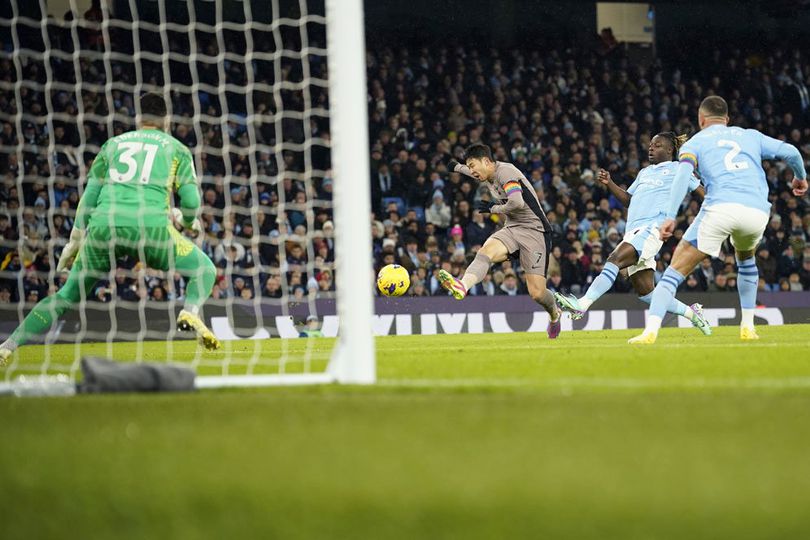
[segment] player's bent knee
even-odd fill
[[[746,260],[754,257],[755,255],[755,251],[753,250],[739,251],[735,251],[735,255],[738,260]]]
[[[491,237],[485,241],[484,245],[480,248],[479,252],[489,257],[492,262],[495,263],[501,262],[507,258],[509,254],[509,251],[505,244],[500,240],[496,238]]]
[[[690,243],[682,240],[673,254],[671,265],[674,269],[685,275],[691,272],[698,263],[707,256]]]

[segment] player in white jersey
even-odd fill
[[[655,258],[663,244],[659,237],[658,227],[664,220],[672,184],[678,164],[675,160],[680,146],[686,140],[686,136],[678,136],[673,132],[664,132],[654,136],[649,144],[648,155],[651,164],[640,171],[631,185],[626,191],[614,183],[606,170],[600,170],[597,178],[628,210],[626,233],[623,240],[609,256],[603,270],[595,279],[582,298],[555,293],[556,300],[562,309],[571,313],[573,319],[578,319],[603,295],[612,287],[621,269],[627,268],[631,282],[641,301],[649,304],[654,286]],[[706,335],[712,334],[710,326],[703,316],[700,304],[688,306],[674,298],[667,311],[686,318]],[[705,192],[698,179],[693,175],[688,188],[702,198]]]
[[[754,255],[769,220],[768,186],[761,163],[762,159],[780,159],[786,161],[795,174],[792,184],[794,196],[803,196],[808,188],[802,155],[794,146],[767,136],[755,130],[728,126],[728,106],[720,96],[709,96],[701,104],[698,118],[701,131],[680,148],[680,162],[671,192],[666,218],[660,228],[663,241],[671,236],[675,228],[675,218],[691,175],[697,170],[706,186],[707,194],[700,211],[674,252],[671,264],[654,290],[645,332],[628,341],[632,344],[651,344],[655,342],[662,319],[678,287],[701,260],[708,256],[718,257],[723,241],[730,237],[736,253],[738,272],[738,290],[741,306],[740,338],[744,340],[758,339],[753,322],[758,276]]]

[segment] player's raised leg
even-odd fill
[[[510,252],[499,234],[507,229],[503,229],[489,237],[477,253],[474,259],[467,268],[461,279],[456,278],[444,270],[440,270],[438,276],[440,284],[446,289],[458,300],[465,298],[469,289],[483,280],[492,265],[506,260]]]
[[[580,319],[591,306],[595,302],[611,289],[617,278],[620,270],[638,262],[638,250],[629,242],[622,242],[609,256],[602,271],[594,280],[583,297],[579,299],[572,295],[564,295],[560,293],[555,293],[555,297],[563,311],[567,311],[571,313],[573,319]]]
[[[699,330],[705,335],[711,335],[712,331],[708,320],[704,317],[702,305],[697,303],[688,306],[674,297],[667,309],[668,312],[681,316],[687,319]],[[652,294],[654,290],[654,271],[651,269],[645,269],[640,271],[635,272],[630,275],[630,280],[641,301],[650,305],[652,300]]]
[[[4,365],[16,349],[48,331],[51,327],[67,310],[72,308],[90,293],[96,282],[110,271],[109,238],[101,229],[90,228],[84,243],[80,248],[80,254],[73,264],[65,284],[56,293],[41,300],[25,318],[21,324],[0,347],[0,365]]]

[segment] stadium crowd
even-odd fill
[[[804,156],[810,156],[810,61],[799,53],[770,49],[768,55],[717,49],[700,68],[675,65],[630,63],[619,47],[604,55],[584,46],[581,50],[479,50],[471,46],[434,49],[379,49],[367,54],[373,242],[377,267],[397,261],[412,272],[412,296],[445,294],[435,276],[440,267],[458,275],[502,218],[471,211],[485,190],[474,179],[446,171],[449,159],[462,159],[464,146],[480,141],[491,145],[498,159],[514,163],[531,181],[554,229],[553,247],[548,276],[551,289],[581,294],[589,285],[624,234],[626,211],[594,178],[601,167],[607,169],[617,183],[628,186],[646,162],[649,139],[659,131],[695,133],[697,103],[712,92],[728,99],[732,124],[756,129],[799,146]],[[109,76],[119,83],[159,87],[172,77],[173,135],[193,149],[202,181],[204,236],[198,239],[220,270],[213,297],[280,298],[285,291],[296,300],[333,295],[332,181],[329,170],[327,117],[313,114],[308,125],[291,119],[273,120],[274,95],[256,90],[251,104],[236,90],[219,99],[213,89],[222,82],[244,87],[250,81],[272,84],[274,70],[258,61],[251,75],[244,64],[229,60],[223,67],[204,58],[189,67],[166,70],[157,62],[144,62],[139,71],[120,58],[105,66],[100,56],[84,55],[77,61],[52,56],[50,66],[23,51],[20,55],[22,85],[16,86],[18,68],[8,53],[0,56],[0,302],[36,301],[60,286],[48,280],[49,272],[69,234],[78,200],[81,173],[107,138],[132,128],[134,97],[115,85],[109,94],[103,90]],[[791,170],[778,163],[764,163],[773,203],[772,218],[757,254],[762,290],[810,290],[810,221],[806,200],[797,200],[788,193]],[[183,296],[183,277],[147,272],[143,281],[127,270],[139,269],[132,261],[122,261],[114,279],[97,285],[90,298],[164,301]],[[684,283],[689,291],[734,291],[736,278],[733,255],[727,250],[719,260],[705,261]],[[512,260],[497,266],[471,294],[524,294],[522,271]],[[676,244],[699,208],[697,201],[687,199],[675,237],[665,244],[657,269],[662,273]],[[314,141],[311,152],[285,151],[278,157],[271,151],[280,130],[286,142]],[[281,96],[287,110],[304,110],[304,93],[286,90]],[[199,53],[216,57],[216,38],[199,34],[196,44]],[[187,54],[191,45],[182,36],[169,33],[170,50]],[[71,52],[73,40],[55,28],[52,45]],[[326,79],[324,58],[311,57],[310,76]],[[302,67],[292,61],[280,70],[285,80],[300,78]],[[326,105],[326,93],[311,85],[308,105]],[[194,99],[178,86],[194,82],[205,84]],[[256,34],[256,49],[269,48],[272,37]],[[104,37],[83,40],[93,52],[103,47]],[[78,78],[85,85],[80,104],[72,88]],[[45,91],[48,77],[66,84]],[[618,280],[616,291],[630,290],[626,280]]]

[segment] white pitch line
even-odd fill
[[[699,343],[675,343],[661,342],[651,346],[634,346],[624,343],[600,343],[596,341],[587,343],[555,343],[554,345],[539,343],[528,345],[499,345],[493,348],[499,352],[505,350],[546,350],[558,352],[563,352],[574,349],[616,349],[623,348],[629,351],[651,351],[676,348],[690,349],[695,348],[770,348],[796,346],[810,346],[810,342],[804,342],[800,341],[784,343],[759,342],[755,343],[729,343],[710,345]],[[410,347],[378,347],[378,352],[397,352],[418,351],[422,352],[443,351],[459,351],[478,347],[461,343],[455,346],[434,346],[426,345]]]
[[[420,387],[463,388],[467,387],[514,388],[548,388],[585,387],[594,388],[663,389],[671,388],[676,389],[690,388],[703,389],[725,388],[732,389],[738,388],[743,389],[810,389],[810,375],[800,377],[768,378],[678,378],[664,379],[585,377],[566,377],[542,379],[484,379],[380,379],[377,384],[388,387]]]

